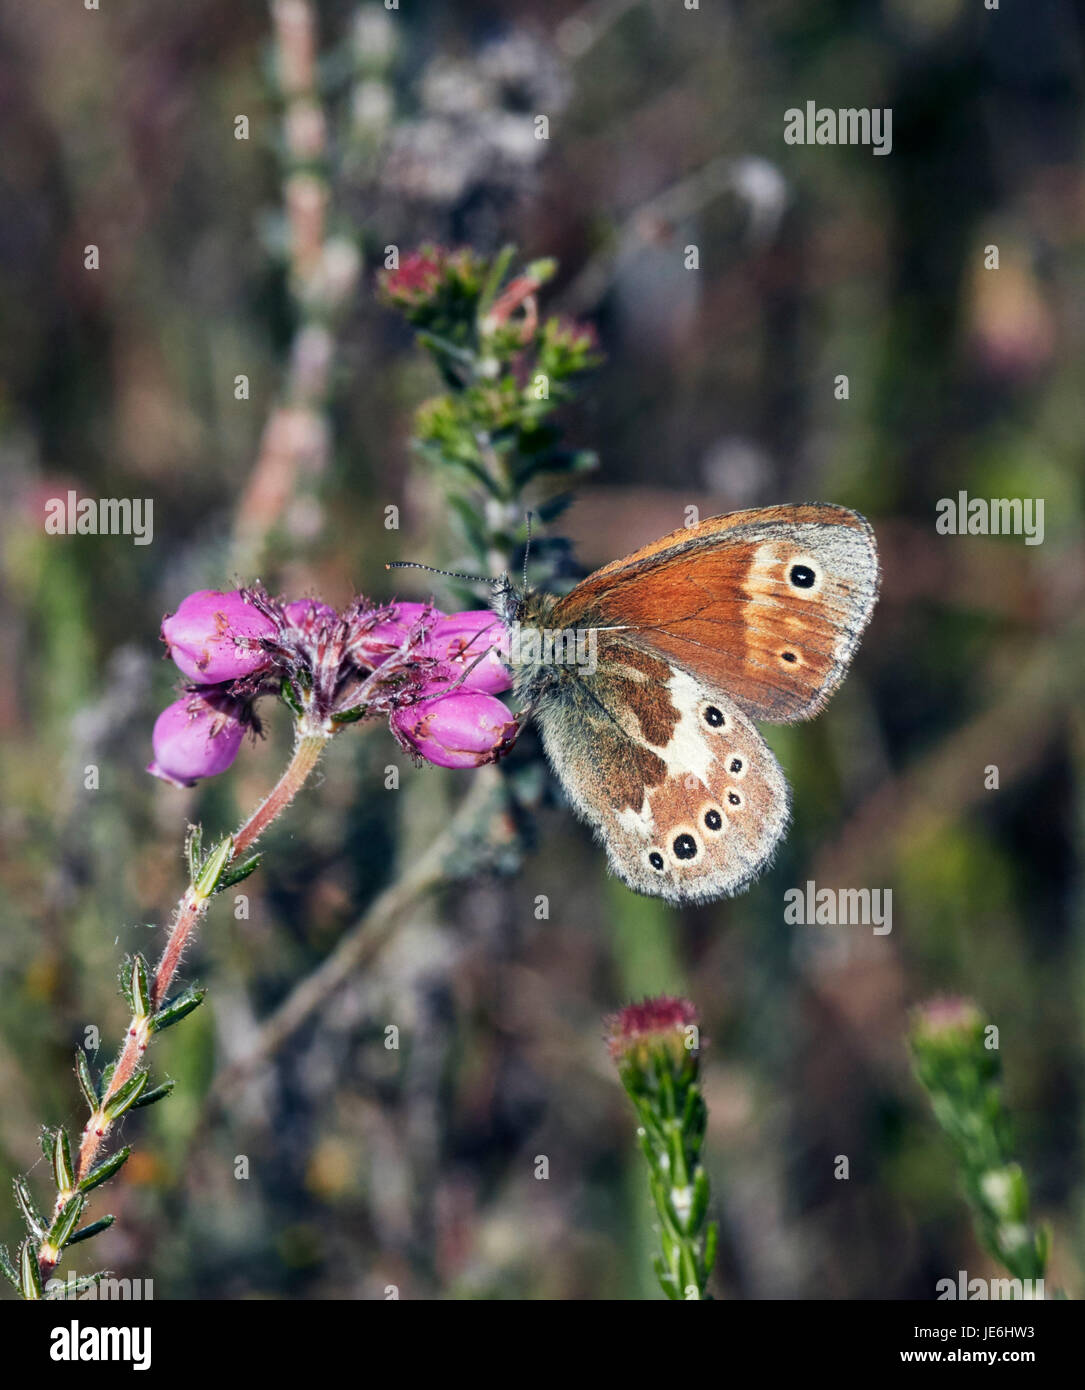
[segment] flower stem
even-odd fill
[[[290,803],[311,775],[330,736],[322,732],[299,736],[291,761],[276,785],[261,804],[235,834],[233,855],[235,859],[246,852]]]
[[[272,790],[234,835],[231,862],[246,852],[289,805],[311,775],[331,734],[307,732],[298,737],[292,758]],[[137,1015],[131,1019],[112,1075],[82,1134],[75,1176],[76,1184],[87,1176],[113,1124],[106,1114],[108,1103],[132,1077],[153,1035],[149,1017]],[[211,901],[213,890],[202,892],[192,883],[180,899],[163,953],[154,974],[150,990],[152,1011],[161,1007],[187,945]],[[43,1243],[38,1256],[43,1281],[48,1278],[59,1259],[59,1253]],[[58,1194],[57,1213],[63,1204],[64,1194]]]

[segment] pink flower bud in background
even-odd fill
[[[390,717],[391,729],[403,746],[435,765],[452,768],[473,768],[495,761],[513,745],[519,726],[501,702],[489,694],[461,690],[449,695],[422,701],[394,711]]]
[[[222,694],[193,692],[167,706],[156,720],[152,737],[154,760],[147,767],[148,772],[177,786],[185,787],[193,785],[197,779],[224,772],[234,761],[244,734],[241,716],[245,705]]]
[[[272,621],[243,599],[239,591],[223,592],[208,590],[192,593],[183,600],[176,612],[163,620],[161,632],[171,657],[185,675],[199,684],[213,684],[240,679],[270,665],[271,658],[257,644],[259,639],[274,637],[277,629]]]
[[[428,246],[405,256],[397,269],[383,273],[380,279],[380,289],[391,301],[406,306],[421,302],[430,297],[439,284],[443,274],[448,254],[442,247]]]
[[[495,695],[511,688],[512,678],[502,658],[507,659],[509,650],[509,631],[491,610],[470,610],[441,617],[426,634],[418,649],[421,655],[434,657],[449,664],[457,679],[466,675],[461,688]]]
[[[641,1052],[644,1048],[661,1047],[676,1049],[680,1055],[684,1047],[687,1028],[698,1025],[697,1010],[691,1002],[680,997],[660,996],[628,1005],[606,1020],[608,1032],[607,1039],[611,1056],[617,1060]]]

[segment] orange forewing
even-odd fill
[[[852,511],[832,505],[812,504],[732,513],[675,532],[591,575],[554,606],[550,621],[557,626],[624,629],[627,639],[729,692],[750,716],[784,723],[813,715],[838,685],[874,606],[879,579],[876,550],[870,526]],[[795,569],[813,579],[810,589],[798,587],[790,578]]]

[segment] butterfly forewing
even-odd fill
[[[872,528],[854,512],[833,505],[813,504],[733,513],[676,532],[588,577],[555,607],[552,621],[559,626],[621,628],[639,645],[727,693],[752,718],[786,723],[814,715],[841,681],[876,601],[880,577]]]

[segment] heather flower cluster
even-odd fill
[[[932,1000],[914,1013],[909,1040],[915,1074],[929,1096],[935,1118],[946,1135],[955,1156],[966,1200],[971,1208],[978,1237],[986,1250],[1020,1280],[1044,1281],[1051,1245],[1050,1229],[1031,1220],[1029,1187],[1023,1168],[1013,1159],[1012,1126],[1001,1094],[1001,1062],[998,1047],[998,1031],[974,1002],[956,996]]]
[[[314,598],[284,602],[254,588],[225,592],[205,590],[192,593],[163,621],[161,634],[168,653],[186,680],[183,693],[158,716],[152,738],[154,756],[147,771],[176,785],[184,787],[225,770],[234,762],[246,730],[259,731],[255,703],[264,696],[280,697],[295,713],[303,732],[332,736],[343,724],[384,716],[400,747],[417,760],[452,768],[472,768],[494,761],[512,746],[519,724],[497,696],[512,686],[507,666],[508,632],[489,609],[445,614],[431,604],[403,602],[375,605],[359,596],[340,613]]]
[[[718,1228],[709,1218],[710,1183],[700,1159],[707,1123],[707,1109],[700,1086],[700,1034],[697,1010],[689,1000],[662,995],[629,1005],[606,1020],[608,1049],[637,1116],[637,1136],[647,1164],[649,1187],[659,1220],[661,1252],[653,1264],[664,1294],[672,1300],[708,1299],[708,1282],[717,1254]]]

